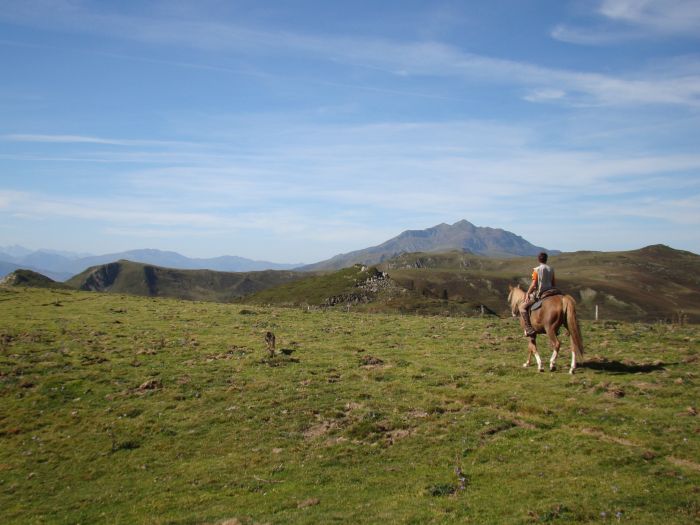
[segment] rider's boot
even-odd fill
[[[531,337],[537,334],[532,326],[530,318],[530,314],[529,310],[525,310],[522,314],[523,321],[525,329],[525,337]]]

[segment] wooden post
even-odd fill
[[[484,315],[484,306],[482,303],[480,306],[481,313],[481,317],[485,316]]]
[[[597,304],[595,306],[595,321],[598,321],[599,319],[599,308]]]

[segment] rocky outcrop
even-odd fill
[[[388,274],[375,268],[369,269],[362,267],[362,272],[368,272],[367,278],[359,281],[355,286],[355,288],[350,292],[329,297],[325,300],[322,306],[329,307],[344,304],[353,304],[368,303],[375,299],[380,292],[396,287],[396,284],[390,279]]]
[[[86,291],[96,291],[100,292],[109,290],[116,280],[123,266],[118,262],[106,264],[98,267],[90,273],[78,289]]]

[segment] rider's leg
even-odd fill
[[[536,332],[533,328],[531,323],[529,307],[533,304],[533,301],[529,298],[520,305],[519,309],[523,322],[526,336],[530,337],[536,334]]]

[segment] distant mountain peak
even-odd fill
[[[556,250],[549,250],[532,244],[517,234],[499,228],[479,227],[463,219],[451,225],[444,222],[423,230],[407,230],[395,237],[379,245],[336,256],[328,260],[303,267],[304,270],[327,270],[347,267],[357,263],[366,264],[377,264],[402,254],[416,252],[446,252],[455,250],[482,255],[502,258],[535,255],[541,251],[548,251],[552,253],[560,253]]]

